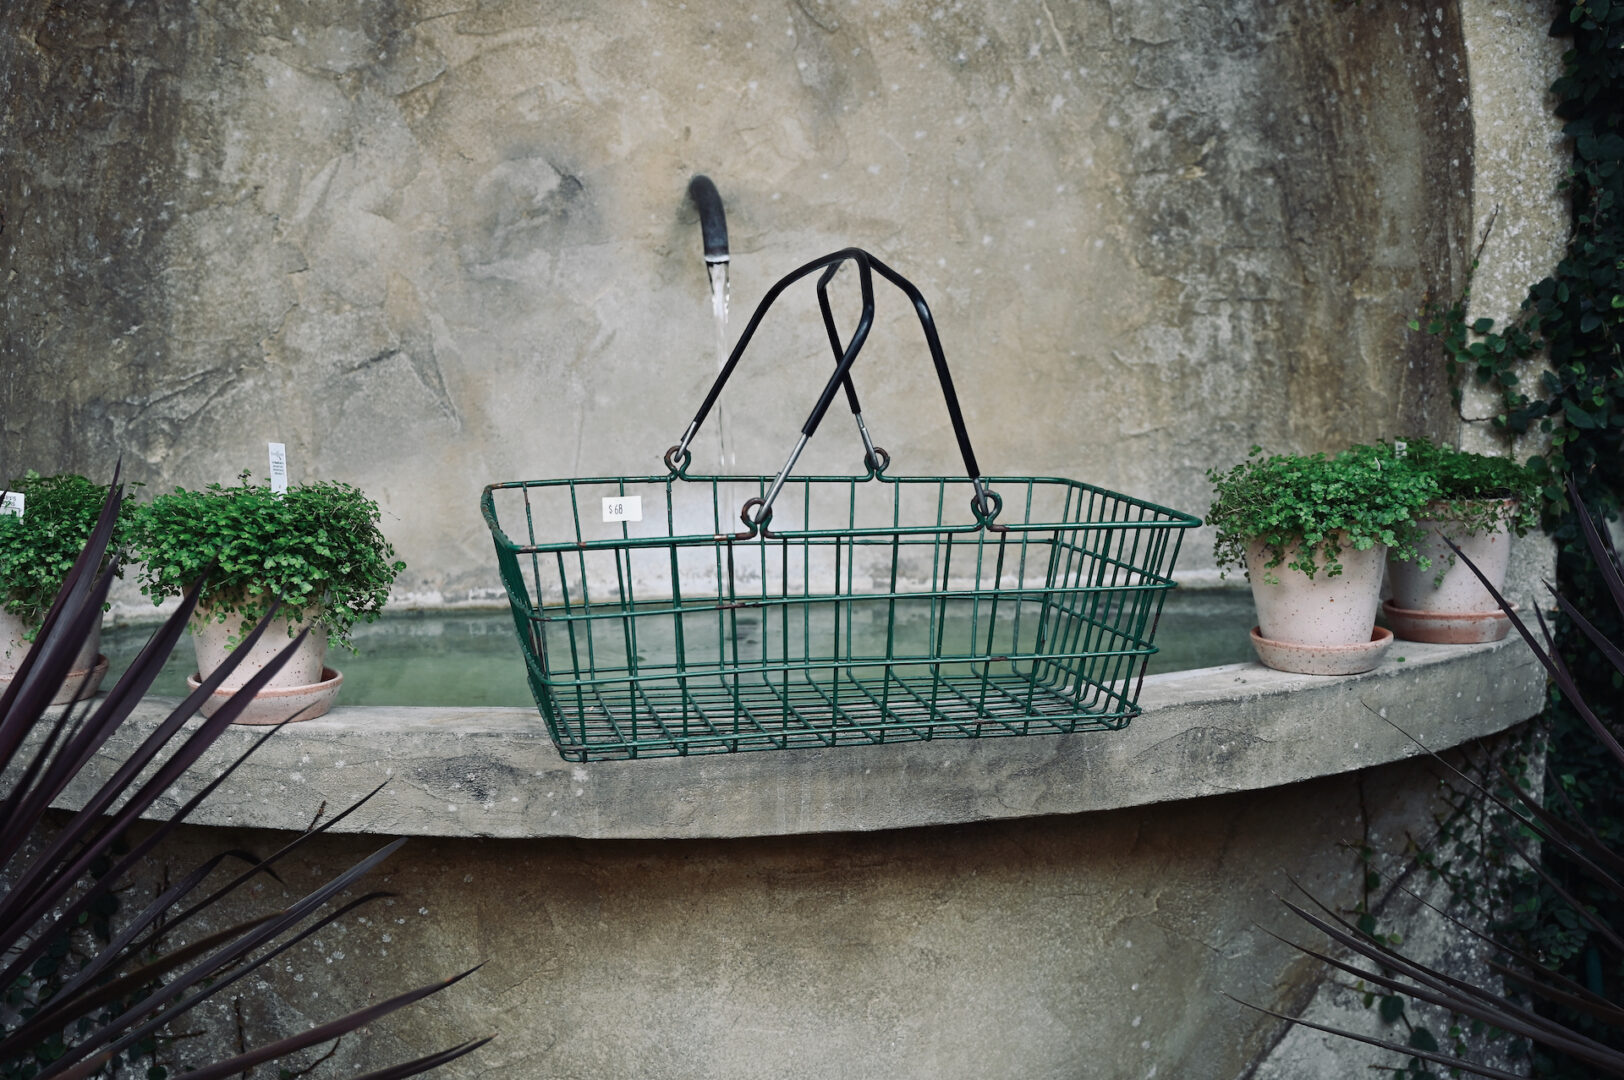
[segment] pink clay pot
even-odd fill
[[[62,686],[50,703],[60,705],[95,694],[107,669],[107,658],[100,655],[101,625],[97,622],[76,656],[71,669]],[[20,618],[0,608],[0,693],[4,692],[33,645],[23,638],[28,628]]]
[[[1431,566],[1423,570],[1419,561],[1389,560],[1388,573],[1394,607],[1410,611],[1446,614],[1499,612],[1499,605],[1464,561],[1454,557],[1444,538],[1453,540],[1499,591],[1504,586],[1512,538],[1503,521],[1498,529],[1467,533],[1458,518],[1448,515],[1446,506],[1428,506],[1428,515],[1416,520],[1424,536],[1418,545],[1419,554],[1430,560]],[[1505,503],[1508,515],[1513,504]]]
[[[1320,567],[1312,578],[1286,565],[1295,560],[1296,548],[1289,549],[1281,565],[1265,570],[1269,557],[1262,542],[1252,541],[1247,548],[1247,566],[1258,617],[1260,637],[1274,642],[1325,647],[1364,646],[1371,642],[1385,559],[1385,545],[1358,552],[1344,539],[1340,559],[1343,572],[1331,577],[1325,568],[1328,561],[1322,549],[1314,559]]]
[[[190,626],[200,675],[205,677],[219,667],[232,650],[227,640],[242,629],[241,615],[228,615],[223,623],[218,621],[213,610],[200,607]],[[312,626],[309,634],[294,655],[268,683],[264,690],[282,690],[322,683],[329,636],[325,628]],[[284,616],[273,620],[255,646],[220,687],[223,692],[237,689],[291,644],[290,623]],[[313,614],[307,613],[305,622],[298,627],[309,625]]]

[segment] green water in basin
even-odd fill
[[[534,706],[511,615],[506,610],[474,613],[390,612],[374,623],[355,628],[356,655],[334,648],[326,663],[344,673],[340,705],[477,706]],[[1155,640],[1160,651],[1149,661],[1151,674],[1252,660],[1247,633],[1254,620],[1250,593],[1243,590],[1173,591],[1166,602]],[[126,625],[105,632],[102,646],[111,663],[107,687],[138,653],[152,631],[151,625]],[[188,691],[184,679],[195,670],[195,657],[189,641],[183,641],[166,664],[151,692],[180,697]]]

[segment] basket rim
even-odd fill
[[[531,545],[514,542],[498,520],[493,496],[496,491],[586,485],[665,485],[669,490],[674,484],[769,483],[775,478],[767,475],[667,475],[576,477],[488,483],[482,490],[480,509],[494,540],[515,555],[654,547],[658,548],[829,538],[970,535],[989,531],[985,524],[906,526],[866,526],[855,528],[799,530],[781,529],[767,534],[698,533],[669,536],[612,538],[603,540],[565,540]],[[1187,529],[1201,526],[1201,518],[1150,501],[1088,483],[1061,477],[1001,475],[980,478],[987,485],[1006,484],[1061,486],[1117,500],[1131,507],[1163,515],[1163,519],[1025,523],[1003,525],[996,531],[1014,534],[1065,529],[1088,530],[1113,529]],[[919,484],[973,486],[969,477],[889,476],[882,473],[863,476],[845,474],[796,476],[795,482],[860,484],[877,481],[896,485]]]

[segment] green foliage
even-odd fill
[[[1557,575],[1561,589],[1605,637],[1624,641],[1624,619],[1610,603],[1604,577],[1581,537],[1574,502],[1553,478],[1571,472],[1580,501],[1607,517],[1617,513],[1624,490],[1624,4],[1593,0],[1560,6],[1550,33],[1570,40],[1562,75],[1551,88],[1573,152],[1567,182],[1573,230],[1563,257],[1551,274],[1531,287],[1517,324],[1546,352],[1547,370],[1527,397],[1499,363],[1479,378],[1498,387],[1507,406],[1503,422],[1508,431],[1544,430],[1552,438],[1550,454],[1532,463],[1545,474],[1545,523],[1558,541]],[[1542,872],[1518,879],[1502,933],[1524,950],[1541,957],[1553,971],[1614,1002],[1624,1001],[1624,963],[1608,928],[1624,927],[1624,900],[1558,849],[1542,853]],[[1618,762],[1596,739],[1571,696],[1555,693],[1543,720],[1549,732],[1544,801],[1561,820],[1591,832],[1614,851],[1624,850],[1624,789],[1618,782]],[[1562,620],[1557,631],[1575,686],[1598,718],[1615,732],[1624,721],[1620,673],[1570,620]],[[1582,1012],[1551,1005],[1543,1010],[1589,1036],[1624,1047],[1620,1033]],[[1592,1076],[1584,1064],[1546,1050],[1536,1059],[1536,1076],[1563,1078]]]
[[[25,623],[30,641],[69,571],[88,541],[107,495],[107,488],[78,475],[41,476],[31,472],[24,478],[14,481],[4,490],[22,493],[25,499],[24,515],[0,514],[0,606]],[[116,547],[122,540],[116,529],[113,542]]]
[[[1521,537],[1538,522],[1541,481],[1532,469],[1507,457],[1479,454],[1442,445],[1423,437],[1404,440],[1403,457],[1411,468],[1430,474],[1441,490],[1440,500],[1449,506],[1429,508],[1427,514],[1463,523],[1467,532],[1491,531],[1504,525]]]
[[[1492,319],[1466,320],[1470,284],[1450,306],[1429,305],[1413,326],[1441,339],[1453,373],[1499,391],[1502,406],[1494,422],[1512,434],[1538,429],[1550,435],[1551,450],[1531,462],[1544,476],[1546,524],[1571,541],[1571,512],[1558,477],[1574,475],[1586,500],[1601,505],[1609,517],[1617,511],[1624,471],[1618,467],[1624,448],[1624,5],[1604,0],[1583,0],[1561,8],[1551,27],[1551,36],[1571,38],[1572,46],[1563,56],[1564,72],[1551,88],[1573,152],[1566,185],[1571,201],[1573,230],[1563,258],[1552,273],[1531,287],[1517,319],[1497,330]],[[1533,387],[1525,387],[1515,371],[1521,362],[1544,352],[1549,368]]]
[[[156,603],[203,579],[202,601],[222,621],[236,615],[244,633],[278,600],[293,623],[309,619],[328,630],[334,642],[350,647],[348,633],[357,621],[372,622],[387,601],[389,586],[404,567],[379,529],[380,509],[357,488],[338,482],[307,483],[275,495],[267,485],[253,485],[244,471],[237,486],[212,485],[201,491],[178,489],[134,510],[130,526],[131,543],[144,565],[139,575],[142,591]]]
[[[1413,522],[1420,509],[1441,494],[1436,481],[1393,456],[1390,448],[1364,446],[1329,457],[1323,454],[1262,456],[1261,448],[1253,447],[1248,459],[1226,472],[1210,469],[1207,475],[1216,492],[1205,522],[1218,528],[1214,551],[1220,567],[1244,566],[1246,545],[1256,540],[1264,544],[1270,570],[1283,564],[1312,578],[1323,568],[1329,577],[1342,573],[1340,558],[1345,548],[1364,551],[1380,543],[1399,559],[1415,557],[1416,531]]]

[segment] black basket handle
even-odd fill
[[[880,474],[890,465],[890,455],[882,448],[876,446],[866,425],[849,371],[843,383],[849,405],[865,448],[864,464],[871,474]],[[828,296],[828,285],[842,264],[838,262],[829,265],[818,280],[817,289],[820,311],[837,368],[843,358],[844,348],[839,337]]]
[[[869,452],[871,469],[878,464],[873,447],[862,424],[856,395],[849,372],[873,325],[874,301],[871,271],[877,271],[906,294],[912,302],[924,332],[968,477],[975,489],[971,508],[983,524],[989,524],[1001,508],[1001,498],[985,489],[933,318],[922,294],[910,281],[862,249],[849,248],[818,258],[789,273],[772,286],[761,300],[681,441],[666,452],[665,461],[675,474],[680,472],[692,440],[711,410],[767,311],[788,286],[820,268],[828,268],[819,283],[820,305],[832,348],[840,359],[803,427],[798,442],[765,496],[747,501],[741,518],[753,530],[764,525],[770,516],[771,507],[793,467],[825,415],[838,388],[844,386]],[[863,311],[850,339],[842,349],[826,296],[826,285],[840,264],[848,260],[857,263]]]
[[[679,443],[665,453],[665,463],[675,473],[680,473],[687,465],[690,445],[741,358],[744,350],[771,305],[789,285],[820,267],[829,267],[819,285],[826,302],[827,283],[842,262],[856,255],[867,255],[857,249],[845,249],[804,265],[778,281],[763,297],[695,416]],[[866,262],[859,262],[864,309],[852,342],[847,349],[841,349],[833,328],[832,313],[826,313],[825,325],[836,353],[836,373],[824,391],[802,431],[806,438],[810,437],[809,427],[815,430],[832,399],[834,385],[843,382],[854,414],[861,413],[849,374],[851,363],[862,346],[872,325],[873,311],[872,277]]]

